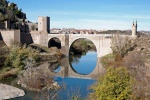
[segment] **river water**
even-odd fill
[[[58,84],[64,87],[65,88],[57,92],[57,96],[56,100],[71,100],[71,97],[77,95],[82,98],[86,98],[91,91],[89,88],[90,86],[96,82],[96,80],[88,76],[88,75],[92,74],[92,73],[97,66],[97,53],[94,51],[88,51],[86,54],[81,56],[75,57],[72,58],[69,63],[71,65],[63,65],[57,66],[57,67],[54,71],[56,74],[54,78],[55,81],[59,83]],[[16,86],[22,89],[26,92],[26,95],[24,97],[12,99],[10,100],[34,100],[37,95],[44,96],[42,95],[44,94],[40,93],[29,91],[15,84],[15,86]],[[59,73],[62,73],[63,67],[61,66],[67,66],[67,67],[63,69],[67,69],[67,71],[65,71],[64,70],[63,75]],[[14,86],[14,83],[10,83],[13,84]],[[62,64],[64,64],[63,62]]]

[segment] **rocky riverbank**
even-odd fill
[[[22,90],[15,87],[9,86],[10,85],[1,84],[0,82],[0,100],[9,99],[23,96],[25,95],[25,92]]]

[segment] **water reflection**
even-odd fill
[[[53,72],[57,73],[60,72],[61,68],[61,66],[58,66]]]
[[[89,51],[85,54],[87,55],[83,55],[81,56],[79,55],[71,57],[70,63],[72,70],[73,70],[77,73],[83,75],[88,75],[89,74],[95,69],[97,61],[97,53],[94,51]]]
[[[49,64],[44,64],[49,66],[49,70],[52,72],[54,72],[54,80],[59,83],[58,84],[62,86],[65,84],[66,88],[58,93],[57,100],[70,100],[72,94],[76,95],[80,95],[80,97],[85,98],[86,98],[89,93],[92,92],[88,89],[94,82],[95,84],[96,80],[93,80],[93,76],[91,79],[91,76],[87,76],[87,74],[91,74],[91,71],[94,75],[98,74],[101,69],[98,62],[98,65],[97,62],[97,53],[94,51],[89,51],[84,55],[72,56],[72,60],[70,63],[72,64],[69,64],[69,62],[68,57],[63,58],[61,61],[61,62],[54,63],[50,63],[46,62],[44,62]],[[24,89],[22,89],[26,91],[26,95],[23,97],[16,99],[17,98],[11,100],[34,100],[37,95],[39,95],[38,92],[34,92]],[[79,74],[74,73],[76,72],[79,73]],[[79,75],[80,73],[82,75]],[[94,73],[93,71],[94,69]],[[73,67],[70,67],[71,66]],[[84,78],[85,77],[87,78]]]
[[[57,78],[59,84],[63,86],[65,82],[66,87],[67,88],[58,93],[58,98],[56,99],[61,100],[73,100],[71,99],[72,95],[76,95],[80,97],[85,99],[91,91],[90,89],[89,91],[89,87],[96,82],[96,80],[86,79],[77,78],[65,77],[67,78],[56,77],[56,80]]]
[[[60,64],[61,63],[57,62],[55,63],[49,63],[49,67],[50,71],[56,73],[60,72],[61,69]]]

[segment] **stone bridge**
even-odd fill
[[[69,62],[69,59],[67,57],[62,60],[61,63],[61,68],[60,72],[54,74],[56,75],[64,77],[72,77],[77,78],[94,79],[98,77],[96,76],[105,72],[105,70],[102,66],[100,62],[99,62],[102,56],[106,55],[112,52],[111,47],[111,40],[113,36],[112,34],[48,34],[48,38],[46,44],[47,42],[46,46],[48,46],[49,41],[53,38],[54,38],[54,37],[59,39],[61,43],[61,48],[62,52],[66,54],[67,55],[69,55],[69,49],[70,47],[76,40],[81,39],[87,39],[91,41],[92,41],[96,48],[97,54],[97,63],[95,68],[91,73],[87,75],[83,75],[79,74],[73,70]],[[120,35],[123,37],[131,37],[131,35]],[[84,66],[87,67],[89,66]]]
[[[72,43],[81,38],[84,38],[92,41],[95,46],[97,50],[98,57],[101,57],[112,52],[110,46],[111,48],[111,40],[112,34],[56,34],[50,33],[50,19],[49,17],[45,17],[39,16],[38,19],[38,28],[37,32],[36,30],[32,31],[32,29],[29,33],[21,32],[20,29],[16,30],[0,30],[0,40],[4,41],[6,44],[6,45],[10,46],[11,44],[11,42],[21,42],[23,44],[30,44],[32,43],[37,44],[43,46],[49,47],[49,43],[51,39],[55,37],[59,39],[61,43],[61,50],[64,54],[68,55],[69,53],[69,49],[72,44]],[[135,37],[137,32],[137,22],[136,25],[133,23],[132,30],[132,37]]]
[[[87,39],[91,41],[92,41],[96,48],[97,52],[97,56],[100,58],[103,56],[108,54],[112,52],[111,49],[111,42],[112,34],[56,34],[50,33],[50,22],[49,24],[50,18],[48,17],[43,17],[39,16],[38,21],[38,31],[31,31],[28,33],[21,32],[20,30],[0,30],[0,40],[4,41],[7,46],[10,46],[12,42],[18,42],[24,44],[30,44],[32,43],[37,44],[43,46],[49,47],[49,43],[51,39],[55,37],[59,39],[61,43],[61,50],[65,55],[69,56],[69,50],[71,45],[77,40],[83,38]],[[83,75],[79,75],[71,70],[70,64],[68,64],[65,60],[62,64],[62,69],[60,73],[59,74],[63,76],[70,76],[72,75],[78,77],[83,77]],[[94,76],[100,72],[102,68],[99,62],[97,62],[97,66],[92,73],[91,73],[86,77]],[[132,31],[132,37],[136,37],[137,35],[137,23],[136,26],[133,22]],[[128,35],[128,37],[131,37],[131,35]],[[84,76],[85,78],[85,75]]]
[[[18,30],[13,30],[11,31],[6,31],[8,32],[2,31],[1,32],[1,36],[4,42],[9,46],[11,42],[12,39],[17,40],[17,42],[25,43],[29,44],[32,43],[37,44],[43,46],[49,47],[49,43],[51,39],[56,38],[58,38],[60,40],[61,44],[61,51],[68,56],[69,56],[69,49],[70,47],[76,40],[84,38],[84,39],[88,39],[88,40],[92,41],[96,48],[98,58],[99,59],[103,56],[108,54],[112,52],[111,49],[111,42],[112,34],[98,34],[100,35],[92,34],[55,34],[44,32],[33,31],[29,34],[23,34]],[[81,75],[75,72],[74,72],[69,63],[68,57],[66,57],[66,58],[62,60],[61,65],[61,71],[58,73],[55,74],[57,75],[65,77],[69,77],[84,78],[95,78],[96,76],[97,75],[103,73],[104,69],[99,61],[99,60],[97,62],[97,64],[95,68],[90,74],[86,75]]]
[[[98,35],[94,34],[48,34],[48,41],[47,43],[51,40],[51,39],[55,37],[59,39],[61,42],[61,46],[62,52],[66,54],[66,56],[69,52],[69,49],[72,44],[77,40],[80,39],[84,39],[82,38],[87,39],[91,41],[92,41],[96,48],[98,56],[99,57],[103,56],[112,52],[110,46],[111,48],[111,40],[112,34],[102,34]],[[45,44],[47,45],[48,45],[48,44]]]

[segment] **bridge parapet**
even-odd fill
[[[105,37],[112,36],[112,34],[69,34],[69,36],[89,36],[93,37],[98,36],[104,36]]]

